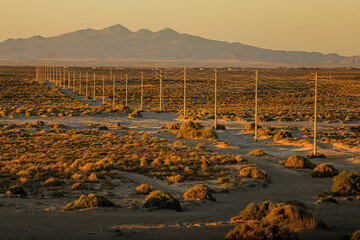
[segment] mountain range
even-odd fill
[[[112,59],[125,60],[156,60],[167,61],[190,60],[197,60],[250,62],[255,63],[257,62],[268,63],[304,65],[323,65],[360,66],[360,56],[347,57],[336,54],[324,54],[317,52],[289,51],[264,49],[236,42],[232,43],[207,39],[197,36],[179,33],[169,28],[154,32],[146,29],[142,29],[135,32],[129,30],[121,25],[115,25],[110,27],[99,30],[89,29],[81,30],[47,38],[40,36],[36,36],[24,39],[9,39],[0,43],[0,59],[15,60],[51,60],[62,59],[83,60],[87,59],[100,60]]]

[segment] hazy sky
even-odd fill
[[[360,55],[360,0],[199,0],[40,0],[0,0],[0,42],[9,38],[24,38],[36,35],[41,35],[46,37],[86,28],[100,29],[116,24],[120,24],[135,32],[144,27],[156,32],[168,26],[181,33],[196,35],[211,39],[242,43],[265,48],[287,50],[294,50],[317,51],[325,53],[337,53],[347,56]]]

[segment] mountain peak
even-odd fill
[[[116,32],[120,33],[118,32],[125,33],[132,33],[129,29],[125,27],[120,24],[117,24],[103,29],[100,31],[105,32]]]
[[[178,32],[172,29],[167,27],[168,28],[165,28],[159,31],[159,33],[161,33],[174,34],[174,33],[178,34]]]

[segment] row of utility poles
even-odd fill
[[[65,76],[66,68],[44,65],[46,66],[36,67],[36,79],[39,80],[39,78],[48,81],[53,82],[61,88],[66,86],[66,81]],[[313,153],[317,156],[317,98],[318,76],[316,72],[315,77],[315,86],[314,109],[314,144]],[[254,136],[256,143],[258,140],[258,92],[259,72],[256,68],[255,73],[255,117],[255,136]],[[163,111],[163,87],[164,69],[156,69],[156,76],[159,81],[159,112]],[[218,128],[217,117],[217,93],[218,95],[217,86],[218,75],[216,67],[214,68],[214,115],[214,127]],[[187,103],[186,99],[187,93],[187,68],[184,66],[183,73],[184,88],[183,99],[183,115],[186,119],[186,107]],[[110,68],[110,78],[113,82],[113,90],[112,107],[115,107],[116,103],[116,80]],[[141,71],[141,84],[140,91],[141,89],[140,102],[140,110],[143,110],[144,86],[144,73]],[[125,73],[125,106],[128,106],[128,75]],[[105,75],[102,78],[102,103],[105,104]],[[96,76],[94,72],[93,77],[93,84],[94,89],[93,94],[93,100],[96,101]],[[81,96],[82,92],[82,79],[81,72],[79,72],[79,78],[78,83],[79,87],[78,92]],[[87,98],[89,97],[88,92],[88,73],[86,73],[85,96]],[[73,70],[73,90],[76,94],[76,72]],[[68,83],[67,88],[70,88],[71,84],[70,85],[71,77],[70,79],[71,72],[69,68],[68,73]],[[64,73],[62,75],[62,68]]]

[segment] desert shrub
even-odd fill
[[[186,122],[182,124],[181,123],[180,130],[200,130],[205,128],[200,124],[195,122],[189,121]]]
[[[153,187],[152,187],[147,184],[142,184],[136,188],[136,193],[139,195],[144,195],[148,194],[153,191]]]
[[[312,152],[306,157],[310,159],[315,158],[326,158],[325,154],[319,153],[316,154],[316,155]]]
[[[338,202],[333,196],[329,195],[330,196],[319,196],[317,202],[316,200],[316,204],[327,203],[333,203],[338,204]]]
[[[315,229],[318,224],[318,222],[313,215],[305,211],[306,210],[299,209],[293,205],[280,204],[273,207],[270,211],[263,219],[263,221],[269,223],[274,224],[278,224],[282,226],[286,227],[295,232],[302,230],[311,230]]]
[[[6,193],[7,194],[12,194],[24,196],[27,195],[27,194],[23,187],[19,185],[13,185],[9,187]]]
[[[292,155],[286,160],[285,165],[288,168],[307,168],[312,169],[316,166],[307,159],[301,156],[296,155]]]
[[[290,140],[293,138],[292,134],[290,132],[281,130],[282,131],[280,131],[274,135],[273,139],[274,141],[287,140],[289,141]]]
[[[251,223],[242,224],[241,226],[237,226],[226,235],[225,238],[227,240],[289,240],[296,239],[296,233],[288,229],[283,227],[276,224],[261,223],[249,222]]]
[[[352,235],[351,234],[350,240],[359,240],[360,238],[360,230],[355,231]]]
[[[285,205],[292,205],[299,209],[305,210],[307,209],[304,203],[298,200],[294,199],[295,200],[289,200],[284,202]]]
[[[228,165],[237,164],[237,160],[233,157],[229,155],[225,155],[221,160],[221,164]]]
[[[338,170],[334,168],[331,164],[327,163],[325,163],[316,167],[313,171],[311,175],[313,177],[320,178],[333,177],[339,174]]]
[[[166,129],[171,130],[179,130],[180,128],[180,127],[179,123],[169,123],[168,125],[167,123]]]
[[[255,220],[259,221],[267,215],[273,207],[272,203],[270,201],[266,201],[256,204],[252,203],[247,206],[244,210],[242,210],[238,216],[231,218],[232,221],[242,221]]]
[[[254,131],[255,129],[255,123],[247,123],[249,124],[245,125],[245,128],[244,126],[245,131]],[[258,125],[258,127],[257,125],[258,129],[262,128]]]
[[[272,118],[266,115],[262,114],[263,115],[258,115],[258,120],[262,122],[267,122],[272,120]]]
[[[336,195],[342,196],[342,195],[346,196],[351,195],[359,195],[360,193],[360,177],[357,172],[351,171],[343,171],[343,172],[333,178],[333,185],[331,189],[332,192]]]
[[[100,126],[99,125],[98,130],[102,130],[100,131],[104,130],[108,130],[108,127],[106,126]]]
[[[203,185],[199,184],[201,185],[196,185],[191,189],[184,193],[183,196],[185,200],[192,200],[207,199],[213,201],[215,201],[215,199],[212,195],[209,187],[205,185]]]
[[[220,130],[226,130],[226,129],[225,125],[219,124],[217,124],[215,128],[215,125],[212,125],[211,130],[217,129]]]
[[[221,177],[218,179],[218,183],[221,184],[229,183],[230,182],[230,178],[226,177]]]
[[[194,148],[197,150],[205,150],[206,149],[204,145],[200,143]]]
[[[244,163],[249,161],[247,160],[242,156],[240,155],[239,155],[234,158],[238,161],[236,162],[239,162],[242,163],[240,162]]]
[[[38,120],[33,124],[36,126],[43,126],[46,124],[42,121]]]
[[[66,128],[66,126],[62,124],[54,124],[53,127],[53,129],[62,129]]]
[[[173,209],[177,211],[181,211],[181,209],[180,202],[169,194],[160,190],[151,192],[147,197],[146,197],[144,205],[145,208],[149,208],[162,209],[164,208],[169,209]]]
[[[263,150],[259,149],[254,149],[256,150],[253,150],[247,154],[249,155],[259,157],[263,156],[264,154],[265,156],[265,152]]]
[[[270,136],[272,136],[276,134],[277,133],[277,129],[274,127],[267,127],[263,128],[259,128],[258,131],[258,135],[261,136],[265,135]]]
[[[177,131],[177,138],[181,138],[200,139],[208,139],[213,140],[217,139],[217,137],[216,133],[209,129],[202,129],[198,130],[192,129],[193,130],[187,129],[183,129],[183,131],[180,127],[180,130]]]
[[[84,195],[82,195],[79,199],[74,201],[67,204],[63,209],[65,211],[80,209],[88,208],[107,207],[114,206],[114,203],[102,196],[93,194],[89,194],[88,196]]]
[[[129,114],[129,117],[132,118],[138,117],[142,117],[141,112],[142,111],[137,110]]]
[[[301,134],[304,136],[309,137],[313,137],[313,132],[311,132],[308,128],[304,128],[301,130]]]
[[[167,181],[170,183],[178,183],[183,181],[183,177],[180,175],[173,175],[175,176],[171,176],[167,177]]]
[[[48,179],[44,182],[44,186],[49,187],[54,187],[59,186],[63,183],[58,179],[54,178],[50,178]]]
[[[258,168],[250,166],[245,166],[241,168],[239,172],[239,177],[244,178],[264,179],[268,179],[268,174],[264,171],[258,169]]]
[[[78,183],[74,183],[72,186],[72,190],[84,190],[85,189],[85,185],[83,183],[79,182]]]

